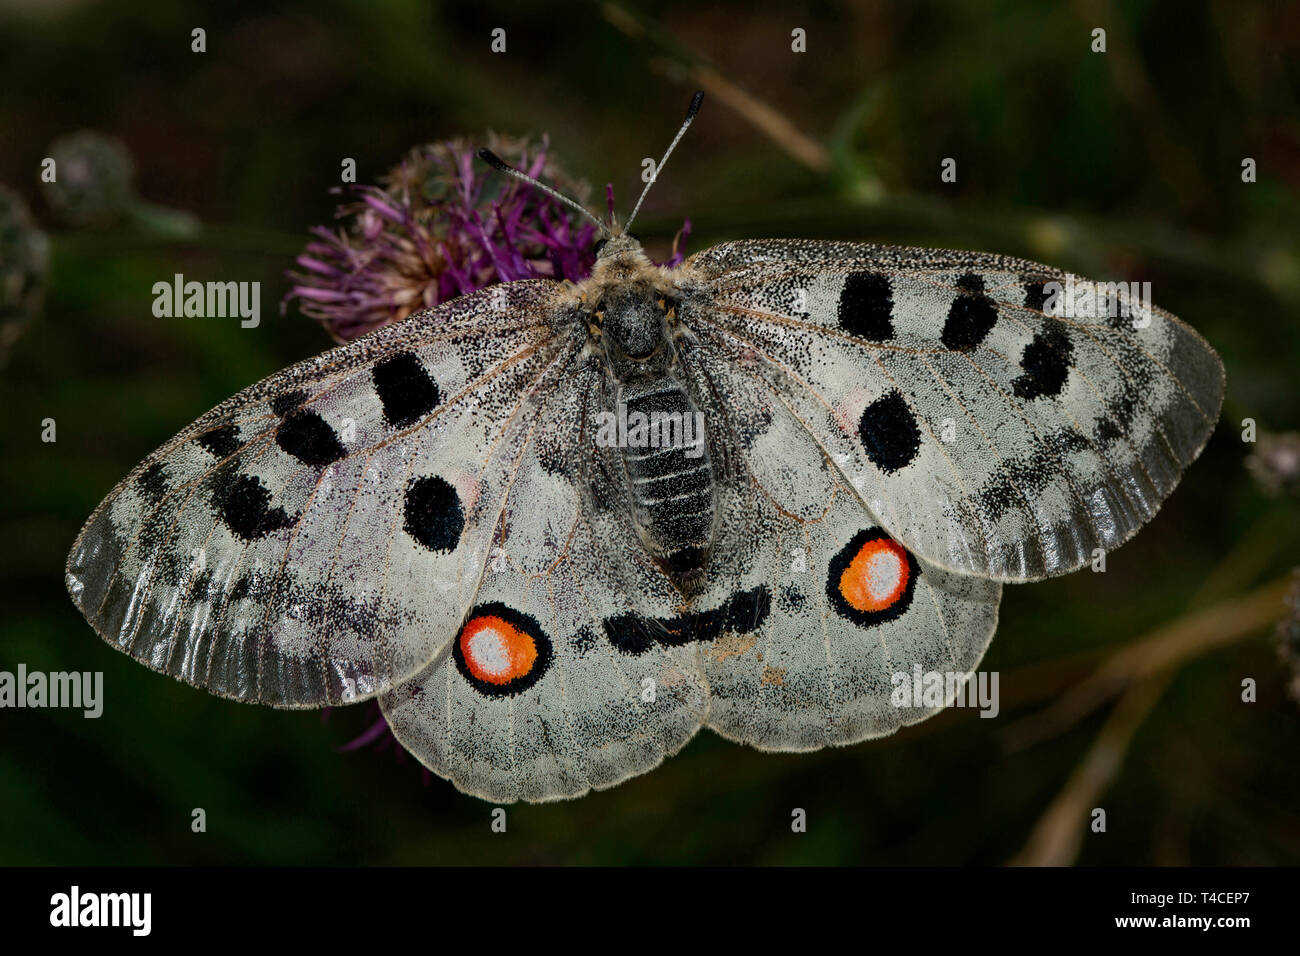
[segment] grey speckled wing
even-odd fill
[[[71,597],[102,637],[144,664],[222,696],[285,707],[319,706],[365,699],[417,672],[455,634],[481,573],[517,448],[526,440],[525,409],[573,361],[574,343],[557,340],[544,319],[558,284],[536,280],[468,296],[291,367],[223,402],[146,459],[111,492],[87,522],[69,555],[65,574]]]
[[[731,450],[733,470],[723,483],[716,554],[705,603],[730,608],[728,625],[698,650],[712,700],[707,724],[723,736],[767,750],[802,751],[884,737],[953,703],[983,656],[995,631],[1002,585],[993,580],[946,571],[907,549],[884,529],[840,474],[809,428],[784,402],[781,379],[761,357],[726,340],[687,353],[723,444]],[[901,674],[908,688],[917,672],[942,674],[946,692],[941,700],[901,702],[895,698]],[[732,595],[754,595],[742,608]]]
[[[1153,515],[1203,448],[1218,416],[1224,385],[1223,365],[1209,344],[1177,318],[1126,294],[1036,263],[996,255],[833,242],[774,240],[731,242],[700,252],[685,263],[696,275],[694,308],[683,308],[683,321],[704,341],[760,362],[782,401],[805,427],[881,525],[918,555],[941,567],[1004,581],[1025,581],[1068,573],[1127,540]],[[1115,309],[1067,310],[1051,283],[1073,290],[1075,304],[1110,290]]]

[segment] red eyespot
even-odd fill
[[[489,695],[514,694],[534,684],[549,666],[552,650],[550,641],[533,618],[502,605],[494,603],[475,608],[462,628],[453,647],[453,658],[462,675],[478,690]]]
[[[880,611],[896,603],[906,590],[910,575],[906,551],[896,542],[889,539],[877,539],[863,544],[841,575],[838,586],[847,603],[858,610],[866,612]]]
[[[827,582],[827,592],[835,609],[843,616],[861,625],[870,626],[898,617],[905,612],[910,603],[919,568],[913,556],[901,545],[888,536],[881,528],[860,531],[832,560]]]
[[[482,616],[469,621],[460,634],[461,649],[468,669],[481,680],[496,684],[505,684],[529,673],[537,660],[537,648],[533,638],[497,616]]]

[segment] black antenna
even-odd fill
[[[500,172],[504,173],[532,186],[569,206],[593,221],[605,236],[610,234],[610,229],[591,212],[575,201],[511,166],[490,150],[486,148],[480,148],[477,152],[478,157]]]
[[[704,95],[703,90],[697,90],[693,96],[682,124],[659,163],[655,167],[653,175],[646,185],[624,227],[624,231],[629,229],[650,189],[667,160],[693,121],[700,108]]]

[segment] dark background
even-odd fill
[[[785,3],[661,4],[651,20],[596,4],[441,4],[403,0],[319,0],[285,4],[31,1],[0,5],[0,180],[24,198],[52,241],[46,304],[0,371],[1,669],[104,671],[106,705],[98,721],[59,710],[0,711],[0,863],[870,863],[1293,864],[1300,862],[1300,716],[1271,637],[1278,583],[1298,559],[1296,498],[1265,496],[1244,466],[1243,417],[1269,432],[1296,429],[1300,285],[1300,9],[1289,3],[1193,2]],[[974,248],[1024,256],[1100,278],[1151,280],[1156,302],[1193,324],[1223,355],[1229,379],[1222,423],[1207,450],[1151,525],[1109,559],[1108,571],[1005,589],[1000,630],[982,667],[1001,672],[1002,716],[990,721],[958,709],[881,741],[806,755],[765,755],[704,733],[657,771],[571,803],[510,808],[507,834],[489,832],[490,808],[386,750],[337,751],[374,719],[370,704],[320,714],[279,712],[222,701],[155,674],[101,643],[65,596],[62,561],[82,521],[122,475],[166,438],[233,392],[330,344],[315,322],[275,309],[310,225],[331,222],[341,157],[357,158],[360,182],[374,182],[415,143],[486,130],[550,135],[556,160],[597,187],[612,180],[626,215],[645,155],[659,156],[696,85],[710,90],[703,113],[649,199],[638,229],[660,255],[684,215],[696,225],[687,251],[736,237],[807,236]],[[116,135],[132,149],[143,198],[198,215],[205,229],[193,240],[168,240],[134,226],[91,231],[61,227],[40,194],[37,171],[52,139],[86,127]],[[237,319],[155,319],[151,286],[179,271],[189,278],[262,281],[262,326],[241,330]],[[1173,663],[1153,678],[1151,647],[1170,649]],[[1107,833],[1088,832],[1088,810],[1107,809]],[[940,159],[958,159],[958,183],[940,183]],[[807,29],[808,53],[790,52],[792,28]],[[507,29],[507,53],[488,52],[495,26]],[[190,52],[190,30],[207,29],[207,53]],[[1241,703],[1243,678],[1258,681],[1258,703]],[[207,810],[207,833],[190,832],[193,807]],[[1090,52],[1093,28],[1107,29],[1107,53]],[[1259,182],[1242,183],[1241,160],[1257,160]],[[789,831],[794,807],[807,810],[808,832]],[[57,444],[39,440],[45,417],[57,420]],[[1264,619],[1244,625],[1265,587]],[[1207,618],[1219,600],[1244,602]],[[1116,680],[1087,683],[1105,665]],[[1101,688],[1079,707],[1079,688]]]

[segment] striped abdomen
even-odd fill
[[[689,592],[700,577],[711,546],[714,521],[714,482],[703,418],[680,382],[660,379],[640,387],[624,387],[620,415],[627,415],[627,439],[622,448],[636,527],[649,552],[683,591]]]

